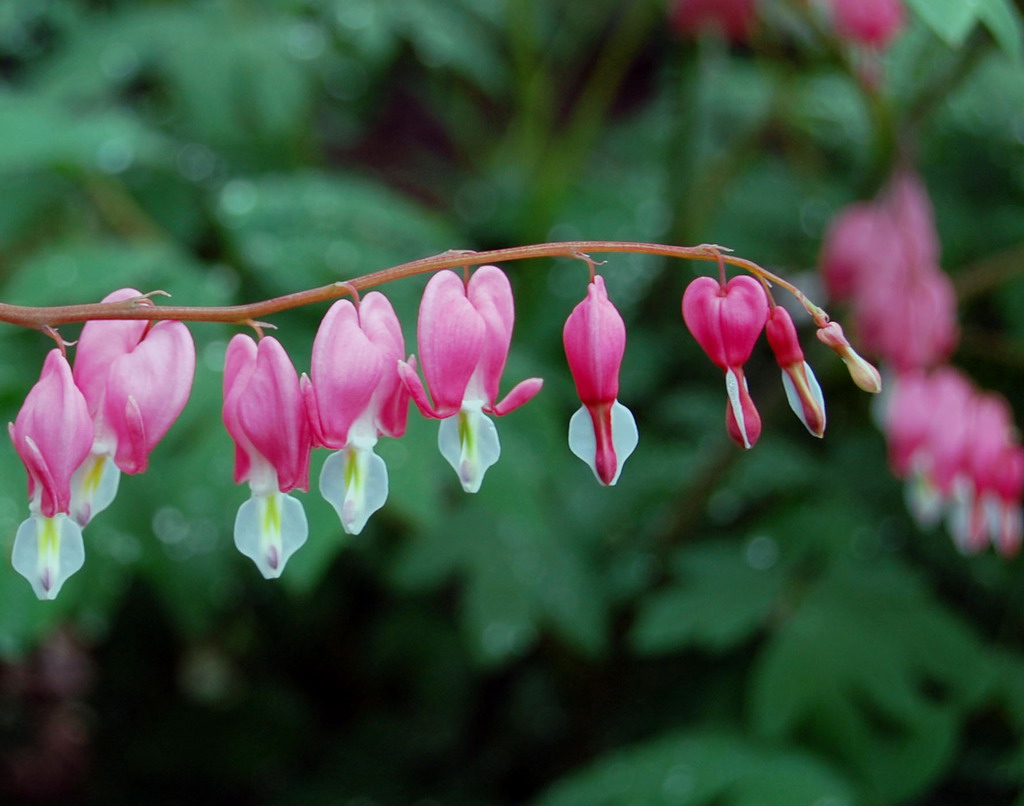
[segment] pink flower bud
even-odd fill
[[[816,335],[821,342],[833,349],[845,364],[855,384],[863,390],[875,394],[879,393],[882,389],[881,376],[877,369],[858,354],[846,339],[841,326],[833,321],[818,330]]]
[[[813,436],[823,437],[826,424],[825,406],[822,391],[811,368],[804,359],[795,327],[787,310],[777,305],[772,308],[766,324],[765,331],[770,346],[782,371],[782,379],[790,407]]]
[[[603,278],[598,274],[589,285],[587,297],[576,306],[566,321],[563,331],[563,340],[567,359],[582,405],[570,420],[569,443],[571,451],[589,465],[600,482],[605,485],[615,485],[624,463],[637,445],[638,437],[635,421],[630,411],[617,400],[619,388],[619,372],[625,348],[625,326],[620,314],[608,298]]]

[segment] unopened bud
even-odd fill
[[[878,370],[856,352],[845,337],[842,328],[838,323],[833,321],[818,330],[817,335],[818,339],[835,351],[846,365],[851,377],[856,385],[863,390],[875,394],[881,392],[881,376]]]

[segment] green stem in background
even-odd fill
[[[961,304],[1002,287],[1006,282],[1024,276],[1024,242],[1009,249],[987,257],[963,268],[952,277],[958,298]]]
[[[484,251],[450,250],[438,255],[409,262],[351,279],[250,304],[218,307],[186,306],[154,306],[148,302],[133,300],[117,303],[102,303],[48,307],[27,307],[0,303],[0,321],[41,330],[69,323],[102,319],[166,320],[218,322],[244,324],[285,310],[335,299],[403,278],[433,271],[501,261],[557,257],[580,259],[589,253],[618,253],[651,254],[698,261],[723,261],[793,293],[820,328],[829,322],[827,314],[790,283],[751,261],[723,253],[722,247],[706,244],[690,247],[648,243],[612,241],[570,241],[539,244]]]
[[[624,6],[619,20],[612,21],[610,39],[604,46],[579,98],[573,106],[570,120],[560,127],[563,135],[552,138],[540,161],[533,185],[535,189],[531,220],[527,232],[546,232],[556,211],[578,175],[582,163],[590,154],[592,144],[600,133],[609,110],[636,55],[645,41],[649,29],[662,12],[661,6],[651,0],[637,0]]]
[[[903,140],[915,137],[927,118],[942,103],[947,100],[957,85],[970,75],[983,56],[989,52],[987,45],[989,38],[977,31],[961,49],[952,65],[943,70],[933,73],[930,80],[909,104],[902,125]]]

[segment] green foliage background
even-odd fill
[[[586,268],[570,261],[510,265],[519,316],[504,387],[533,374],[546,378],[541,397],[498,423],[504,454],[476,496],[465,496],[436,449],[435,425],[412,413],[407,437],[380,445],[391,475],[391,499],[359,538],[345,538],[331,508],[314,493],[303,497],[312,533],[279,582],[267,583],[231,544],[233,514],[248,492],[232,485],[232,445],[219,420],[221,365],[230,327],[193,325],[200,360],[192,400],[141,476],[123,478],[118,500],[86,530],[88,561],[53,603],[37,603],[26,582],[0,563],[0,800],[4,802],[397,806],[819,806],[1024,803],[1024,584],[1019,560],[959,556],[943,532],[921,533],[906,514],[866,401],[825,348],[805,340],[828,397],[829,436],[813,441],[787,410],[771,356],[759,347],[748,374],[766,425],[761,444],[745,455],[725,437],[721,378],[682,326],[678,298],[699,266],[617,254],[600,270],[630,329],[620,397],[636,414],[642,439],[615,489],[601,489],[564,443],[568,418],[578,405],[560,346],[563,319],[586,291]],[[908,29],[875,65],[833,40],[816,5],[761,0],[765,22],[749,46],[674,37],[660,2],[497,0],[3,0],[0,4],[0,287],[4,302],[41,305],[91,301],[122,285],[170,291],[179,304],[244,302],[340,280],[445,250],[582,238],[722,243],[817,292],[813,271],[825,225],[841,206],[874,193],[899,158],[912,158],[934,197],[945,265],[961,291],[964,339],[956,360],[1021,411],[1024,329],[1024,95],[1019,8],[1007,0],[914,0]],[[0,328],[0,406],[11,421],[52,343],[37,332]],[[24,472],[10,447],[0,452],[0,542],[7,553],[25,510]],[[277,315],[278,336],[304,371],[321,308]],[[402,316],[412,352],[421,277],[385,288]],[[866,98],[851,75],[863,67],[881,71],[881,92]]]

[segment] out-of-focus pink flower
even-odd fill
[[[85,399],[74,383],[70,366],[59,350],[54,349],[47,356],[38,382],[33,386],[9,431],[16,450],[27,469],[31,516],[21,524],[16,534],[12,557],[14,568],[29,580],[37,596],[42,599],[53,599],[68,577],[77,571],[84,562],[84,547],[80,526],[70,518],[72,475],[88,456],[93,440],[93,426]]]
[[[771,309],[765,327],[766,336],[782,373],[782,380],[790,407],[811,434],[818,437],[823,437],[826,425],[825,403],[820,386],[812,369],[805,360],[792,319],[787,310],[775,304]]]
[[[882,50],[903,29],[905,22],[905,11],[902,0],[830,0],[832,6],[836,31],[839,36],[854,43]]]
[[[225,425],[236,446],[235,482],[248,481],[253,495],[238,510],[233,537],[239,550],[252,559],[266,578],[279,577],[289,557],[307,540],[308,528],[302,505],[287,493],[294,489],[307,490],[311,435],[297,374],[284,349],[276,339],[265,337],[257,345],[249,336],[238,334],[229,343],[225,360],[223,417]]]
[[[681,35],[690,36],[706,31],[716,31],[737,44],[749,40],[755,26],[757,14],[756,10],[757,0],[674,0],[669,9],[671,26]]]
[[[152,326],[146,321],[116,320],[94,320],[85,323],[76,349],[74,379],[86,399],[95,428],[95,438],[90,455],[73,480],[72,516],[83,526],[110,504],[116,494],[120,471],[131,474],[145,472],[149,454],[181,413],[190,393],[195,367],[195,349],[188,328],[180,322],[161,322]],[[111,293],[102,302],[119,302],[138,297],[140,305],[150,305],[136,289],[126,288]]]
[[[895,377],[885,404],[883,423],[894,473],[908,482],[908,504],[917,521],[932,526],[944,516],[955,543],[963,552],[979,552],[989,541],[1007,556],[1017,552],[1021,538],[1021,495],[1024,490],[1024,452],[1018,443],[1008,403],[996,395],[979,392],[961,372],[947,365],[929,373],[918,371]]]
[[[761,420],[748,390],[742,367],[748,359],[768,317],[768,301],[763,287],[752,277],[741,274],[723,286],[715,279],[705,276],[696,278],[687,286],[682,303],[683,318],[691,333],[713,362],[725,371],[727,395],[726,422],[729,435],[739,446],[749,449],[757,442],[761,432]]]
[[[603,278],[598,274],[589,285],[587,296],[572,311],[563,328],[563,341],[567,359],[582,405],[569,422],[569,446],[573,453],[587,463],[601,484],[613,485],[617,482],[624,463],[638,444],[638,431],[632,414],[618,399],[620,366],[624,354],[626,334],[623,319],[608,297]]]
[[[922,272],[900,272],[887,283],[879,282],[865,285],[855,303],[854,312],[861,343],[866,351],[882,357],[898,371],[908,371],[917,368],[937,366],[948,358],[957,343],[959,331],[956,314],[957,306],[954,289],[947,275],[937,271]]]
[[[1007,447],[994,468],[994,481],[991,498],[986,502],[996,548],[1006,557],[1013,557],[1019,552],[1024,534],[1024,518],[1022,512],[1021,500],[1024,495],[1024,448],[1015,443]]]
[[[888,216],[880,212],[874,203],[856,203],[847,207],[835,216],[824,237],[820,259],[820,269],[827,293],[831,299],[838,301],[848,300],[856,294],[864,280],[870,281],[875,269],[892,250],[899,235]]]
[[[409,395],[398,374],[397,365],[404,356],[404,342],[400,324],[390,303],[381,293],[372,292],[363,298],[358,308],[347,300],[337,301],[329,310],[319,328],[313,347],[310,379],[302,378],[303,392],[317,444],[338,450],[324,464],[320,479],[320,491],[336,510],[347,534],[359,534],[369,517],[385,503],[388,493],[388,479],[385,464],[372,450],[380,435],[399,437],[405,432]]]
[[[433,400],[431,403],[411,361],[399,363],[399,374],[423,416],[442,419],[439,431],[439,449],[458,474],[463,487],[468,492],[477,492],[487,469],[496,462],[501,452],[495,426],[485,414],[504,415],[529,401],[541,388],[543,381],[536,377],[519,382],[502,401],[497,402],[500,380],[509,349],[514,320],[514,308],[511,288],[505,274],[497,266],[483,266],[475,271],[467,284],[455,273],[447,270],[436,273],[428,283],[421,301],[417,328],[420,363]]]
[[[876,201],[852,205],[836,217],[825,238],[820,261],[822,274],[831,296],[851,300],[856,327],[866,351],[876,355],[901,372],[936,366],[953,353],[958,337],[955,294],[950,280],[938,265],[939,245],[932,207],[923,183],[912,173],[904,169],[895,174]]]

